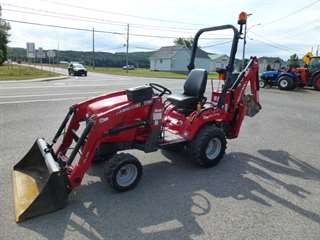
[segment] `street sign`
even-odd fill
[[[28,42],[26,43],[27,53],[27,58],[35,58],[35,43]]]
[[[56,55],[54,50],[48,50],[47,55],[49,58],[54,58]]]
[[[45,52],[42,50],[44,49],[39,47],[37,53],[37,58],[42,58],[40,59],[45,58]]]

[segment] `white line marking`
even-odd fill
[[[11,89],[30,89],[53,88],[72,88],[89,87],[103,87],[115,85],[111,83],[109,84],[101,84],[83,85],[73,85],[55,86],[31,86],[13,87],[1,87],[0,85],[0,90]],[[117,85],[120,85],[118,82]],[[127,83],[126,84],[122,84],[122,85],[126,85]]]
[[[103,91],[105,92],[99,91],[94,91],[90,92],[86,92],[72,93],[68,93],[52,94],[47,94],[31,95],[19,95],[11,96],[13,95],[9,96],[11,95],[5,96],[0,96],[0,100],[2,97],[3,99],[10,98],[22,98],[27,97],[25,98],[32,97],[41,97],[52,96],[56,96],[73,95],[90,94],[102,94],[107,92]]]
[[[27,103],[42,102],[46,102],[63,101],[73,100],[82,99],[84,100],[89,98],[91,97],[73,97],[71,98],[64,98],[48,99],[36,100],[20,101],[12,101],[4,102],[0,102],[0,105],[11,104]]]

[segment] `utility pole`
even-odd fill
[[[57,64],[59,64],[59,55],[60,45],[60,41],[58,40],[57,48],[57,52],[56,57]]]
[[[244,35],[243,47],[242,60],[242,65],[241,70],[243,70],[245,66],[245,51],[246,45],[247,29],[248,19],[247,19],[245,24]],[[251,16],[253,14],[247,14],[247,17]]]
[[[94,31],[94,27],[92,30],[92,65],[94,71],[95,68],[95,40]]]
[[[245,51],[246,43],[247,27],[247,23],[245,23],[244,35],[243,46],[242,61],[242,65],[241,70],[245,69],[244,68],[245,62]]]
[[[128,62],[129,64],[128,57],[129,43],[129,24],[127,24],[127,36],[126,51],[126,71],[128,74]]]

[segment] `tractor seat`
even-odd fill
[[[172,94],[168,96],[167,100],[177,107],[186,108],[195,108],[197,104],[203,100],[204,98],[203,94],[204,94],[206,87],[208,74],[206,70],[202,69],[193,69],[189,74],[184,85],[184,92],[181,94]]]

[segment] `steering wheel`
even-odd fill
[[[149,83],[150,86],[155,90],[159,92],[159,95],[157,96],[161,96],[160,97],[164,95],[165,94],[171,94],[172,92],[167,88],[159,84],[153,83]]]

